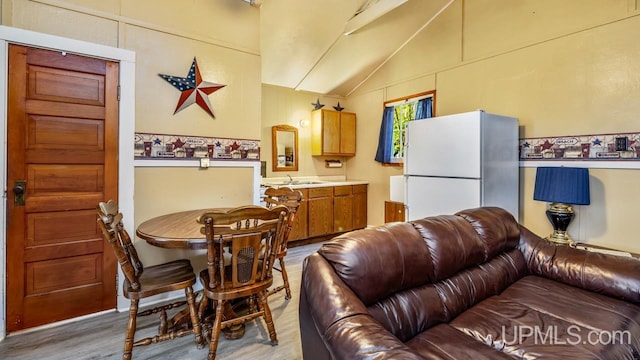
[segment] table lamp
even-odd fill
[[[562,167],[537,167],[533,200],[550,202],[551,204],[546,212],[547,216],[553,227],[553,233],[545,239],[555,243],[564,245],[573,243],[566,230],[574,216],[574,211],[572,205],[590,205],[589,173],[587,168]]]

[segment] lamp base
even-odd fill
[[[562,245],[571,245],[573,242],[567,232],[568,227],[575,214],[571,205],[560,203],[552,203],[550,207],[546,212],[548,218],[554,229],[553,233],[549,235],[546,239],[551,242]]]

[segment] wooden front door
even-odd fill
[[[118,114],[117,86],[118,82],[118,63],[54,51],[11,45],[9,49],[7,187],[7,331],[14,331],[115,308],[117,268],[113,252],[103,239],[96,221],[96,206],[99,202],[117,198]]]

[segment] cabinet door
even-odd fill
[[[309,199],[308,204],[308,210],[309,214],[308,221],[308,236],[311,237],[329,234],[333,232],[333,205],[332,198],[327,197],[325,198],[321,198]]]
[[[308,193],[307,189],[299,189],[303,194],[303,198],[298,208],[292,229],[289,235],[289,241],[294,241],[308,238]]]
[[[333,211],[334,215],[333,232],[343,232],[353,230],[353,203],[352,186],[339,186],[334,188],[334,198]]]
[[[399,222],[405,222],[405,211],[404,204],[399,202],[389,201],[385,201],[385,223],[401,221]]]
[[[354,156],[356,151],[356,114],[346,112],[342,112],[340,119],[340,153],[343,155],[349,155]]]
[[[308,189],[309,193],[308,206],[308,236],[311,237],[324,235],[333,233],[333,187],[322,187],[318,188],[312,188]]]
[[[353,192],[353,229],[359,229],[367,227],[367,184],[361,185],[353,185]]]
[[[322,115],[323,119],[322,124],[322,150],[324,154],[340,154],[341,142],[340,136],[341,126],[340,113],[336,111],[322,111]]]

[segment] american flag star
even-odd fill
[[[179,100],[174,113],[175,114],[189,106],[196,103],[211,116],[215,118],[212,106],[207,96],[227,85],[225,85],[203,81],[195,56],[194,58],[191,67],[186,78],[162,74],[158,75],[164,79],[181,92]]]

